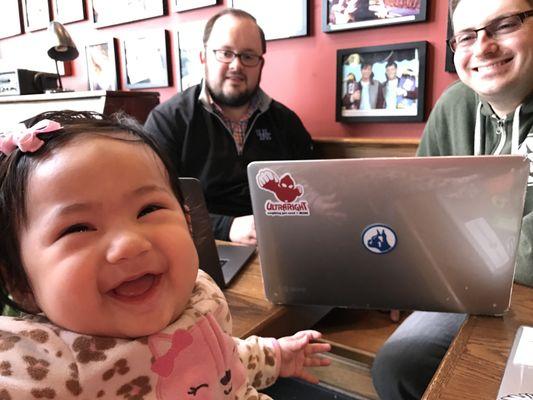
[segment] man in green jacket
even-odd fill
[[[533,161],[533,0],[453,0],[450,6],[454,31],[450,44],[455,53],[454,61],[460,80],[449,87],[438,101],[429,118],[418,151],[418,156],[502,154],[521,154]],[[373,377],[375,388],[382,399],[416,399],[420,398],[465,318],[464,314],[413,312],[388,340],[379,352],[373,366]],[[518,283],[533,286],[533,174],[529,178],[515,278]]]

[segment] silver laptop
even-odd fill
[[[497,398],[499,400],[524,399],[533,399],[533,327],[529,326],[520,326],[517,331],[509,357],[507,362]]]
[[[459,157],[392,158],[254,162],[247,167],[266,297],[274,303],[291,304],[315,304],[356,308],[425,310],[497,315],[505,312],[509,306],[529,168],[529,162],[522,156],[467,156]]]
[[[211,223],[201,186],[200,181],[194,178],[180,178],[180,185],[184,195],[184,201],[190,210],[193,240],[195,244],[199,257],[199,267],[209,274],[221,289],[227,287],[240,271],[244,267],[255,252],[255,247],[229,244],[217,244],[214,239]]]

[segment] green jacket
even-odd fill
[[[417,153],[420,156],[491,154],[523,154],[533,161],[533,94],[528,97],[522,105],[518,113],[518,120],[516,113],[511,113],[504,119],[498,118],[488,103],[481,100],[477,94],[463,83],[459,81],[451,85],[443,94],[432,111],[422,137]],[[515,277],[515,281],[533,287],[533,173],[533,164],[531,165],[528,183]],[[479,118],[478,133],[476,138],[476,118]],[[512,147],[513,130],[517,139]]]

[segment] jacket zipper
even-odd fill
[[[496,127],[496,133],[500,138],[500,140],[493,154],[496,155],[502,154],[501,153],[506,141],[506,128],[505,130],[506,119],[499,119],[501,118],[495,116],[497,124]]]
[[[249,127],[245,133],[242,149],[241,152],[238,148],[232,133],[230,129],[228,128],[224,122],[221,117],[214,112],[206,109],[206,111],[207,111],[213,115],[219,120],[226,130],[230,135],[235,144],[235,146],[238,156],[242,155],[247,138],[251,130],[259,116],[262,115],[263,112],[258,109],[259,112],[257,114],[254,118],[251,124],[249,124]]]

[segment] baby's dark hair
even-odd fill
[[[178,173],[162,149],[135,119],[123,113],[118,113],[111,116],[105,116],[98,113],[66,110],[42,113],[24,122],[27,128],[45,119],[60,123],[62,128],[53,132],[37,134],[39,138],[45,142],[36,152],[23,152],[17,149],[8,155],[0,152],[0,312],[5,304],[17,310],[29,313],[33,311],[16,300],[13,295],[27,293],[31,290],[21,259],[19,237],[20,228],[26,223],[27,217],[26,192],[29,175],[39,163],[52,155],[54,151],[83,136],[101,136],[134,143],[137,142],[149,146],[162,162],[167,172],[170,186],[183,209],[183,197],[179,184]]]

